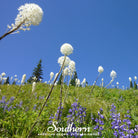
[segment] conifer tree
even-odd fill
[[[38,65],[37,63],[37,67],[34,68],[32,75],[27,81],[28,83],[32,83],[33,81],[37,82],[41,81],[39,80],[44,78],[42,77],[43,73],[42,66],[42,61],[40,58]],[[33,78],[36,77],[36,78],[34,81]]]
[[[6,80],[5,84],[10,84],[9,79],[9,75]]]
[[[76,86],[76,82],[75,82],[78,77],[77,76],[77,72],[75,71],[72,79],[71,80],[70,84],[73,86]]]
[[[135,80],[134,83],[134,89],[137,89],[137,85]]]

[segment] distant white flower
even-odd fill
[[[42,82],[42,79],[40,79],[40,82]]]
[[[6,73],[4,72],[2,73],[1,74],[2,77],[6,76]]]
[[[14,80],[16,83],[18,79],[16,78]]]
[[[129,79],[130,83],[132,80],[132,78],[130,76]]]
[[[35,82],[37,80],[36,76],[35,76],[32,78]]]
[[[69,64],[69,71],[71,76],[76,69],[75,66],[75,63],[72,59]]]
[[[69,68],[67,66],[63,71],[63,75],[65,76],[69,75]]]
[[[119,85],[119,82],[116,82],[117,85]]]
[[[98,67],[98,72],[101,73],[104,71],[103,67],[101,66]]]
[[[4,82],[6,82],[7,78],[5,77],[3,77]]]
[[[26,4],[19,7],[18,10],[19,12],[15,20],[15,24],[13,24],[10,26],[8,25],[7,27],[12,30],[16,28],[20,25],[22,25],[18,28],[21,30],[30,30],[30,28],[28,28],[32,25],[39,25],[40,21],[41,22],[43,14],[43,10],[36,4],[32,3],[26,3]]]
[[[17,77],[17,75],[14,75],[14,77]]]
[[[36,82],[33,82],[32,85],[32,92],[34,92],[36,87]]]
[[[64,56],[62,56],[58,58],[58,62],[61,67],[62,65],[64,60]],[[66,59],[64,65],[64,66],[68,66],[70,62],[71,61],[69,57],[66,57]]]
[[[104,79],[102,77],[101,81],[102,81],[101,85],[103,88],[104,83]]]
[[[70,44],[66,43],[65,43],[61,46],[60,50],[62,54],[67,56],[68,55],[72,54],[73,52],[73,48]]]
[[[21,85],[25,82],[26,76],[26,74],[25,74],[22,76]]]
[[[9,79],[12,80],[14,78],[12,77]]]
[[[54,73],[52,71],[50,74],[50,79],[51,81],[54,76]]]
[[[47,84],[47,81],[43,82],[46,84]]]
[[[86,78],[84,78],[81,84],[83,88],[84,87],[85,87],[86,82]]]
[[[77,79],[77,81],[76,86],[79,87],[80,85],[80,79]]]
[[[110,74],[110,76],[112,79],[113,81],[115,79],[117,75],[115,71],[113,69]]]
[[[137,76],[134,77],[135,81],[137,80]]]

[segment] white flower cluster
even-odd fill
[[[129,79],[130,83],[132,80],[132,78],[130,76]]]
[[[68,55],[72,54],[73,52],[73,48],[70,44],[66,43],[65,43],[61,46],[60,50],[62,54],[67,56]]]
[[[134,76],[135,82],[137,80],[137,76]]]
[[[22,24],[19,29],[20,30],[30,30],[30,28],[28,28],[32,25],[39,25],[40,21],[41,22],[43,15],[43,11],[37,4],[31,3],[26,3],[26,4],[19,7],[18,10],[19,12],[15,20],[15,24],[12,24],[10,27],[8,24],[8,28],[12,30],[16,28],[21,24]]]
[[[81,86],[80,85],[80,79],[76,79],[75,82],[77,87]]]
[[[85,88],[86,82],[86,78],[84,78],[81,84],[83,88],[84,86]]]
[[[117,75],[115,71],[113,69],[110,74],[110,76],[112,79],[113,81],[115,79]]]
[[[66,76],[70,75],[69,74],[69,68],[67,66],[63,71],[63,75]]]
[[[36,88],[36,82],[33,82],[32,85],[32,92],[34,92]]]
[[[75,65],[75,63],[72,59],[69,64],[69,74],[72,76],[75,70],[76,70]]]
[[[98,67],[98,72],[101,73],[104,71],[103,67],[101,66]]]
[[[25,74],[22,76],[21,85],[25,82],[26,76],[26,74]]]
[[[62,65],[64,60],[64,56],[62,56],[58,58],[58,62],[61,67]],[[70,62],[71,61],[69,57],[66,57],[66,59],[64,63],[64,67],[68,66]]]
[[[52,71],[50,74],[50,79],[51,81],[54,76],[54,73]]]

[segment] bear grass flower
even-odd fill
[[[65,43],[61,46],[60,50],[63,55],[67,56],[73,53],[73,48],[70,44],[66,43]]]
[[[6,73],[4,72],[2,73],[1,74],[2,77],[6,76]]]
[[[62,65],[64,60],[64,56],[62,56],[58,58],[58,62],[61,67]],[[69,57],[66,57],[65,64],[64,62],[64,67],[69,65],[70,61],[71,61]]]
[[[15,21],[14,25],[12,22],[11,26],[9,25],[7,25],[8,29],[8,32],[7,32],[3,35],[0,37],[0,40],[7,36],[7,35],[15,33],[19,33],[19,30],[30,30],[30,26],[33,25],[39,25],[42,20],[43,15],[43,11],[40,6],[34,3],[27,3],[23,5],[22,5],[18,8],[19,14],[18,12],[16,19],[15,17]]]
[[[32,25],[39,25],[39,24],[42,20],[43,15],[43,11],[37,4],[33,3],[26,3],[26,4],[19,7],[18,10],[19,12],[15,20],[15,24],[13,24],[10,26],[8,26],[9,30],[10,28],[13,29],[14,29],[21,24],[23,24],[18,28],[21,30],[30,30],[29,26],[30,27]]]
[[[135,82],[137,80],[137,76],[134,76]]]
[[[112,79],[113,80],[116,78],[117,74],[113,69],[110,74],[110,76]]]
[[[63,71],[63,75],[65,76],[69,75],[69,68],[67,66]]]
[[[22,76],[21,85],[25,82],[26,76],[26,74],[25,74]]]
[[[32,85],[32,92],[34,92],[36,87],[36,82],[33,82]]]
[[[132,80],[132,78],[130,76],[129,79],[130,83]]]
[[[98,72],[101,73],[104,71],[103,67],[101,66],[98,67]]]
[[[51,81],[54,76],[54,73],[52,71],[50,74],[50,79]]]
[[[75,67],[75,63],[72,59],[69,63],[69,70],[71,77],[73,73],[76,69]]]

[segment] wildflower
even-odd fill
[[[32,92],[34,92],[36,87],[36,82],[33,82],[32,85]]]
[[[85,86],[86,82],[86,78],[84,78],[81,84],[83,88]]]
[[[79,87],[80,85],[80,79],[76,79],[76,86]]]
[[[113,81],[115,79],[117,75],[115,71],[113,69],[110,74],[110,76],[112,79]]]
[[[100,112],[98,111],[99,120],[98,118],[95,119],[96,125],[93,129],[98,131],[99,136],[101,137],[102,136],[102,132],[104,129],[103,130],[104,121],[103,123],[104,119],[103,121],[104,117],[101,113],[104,111],[102,110],[104,109],[100,108]]]
[[[116,82],[117,88],[119,88],[119,82]]]
[[[137,80],[137,76],[134,77],[135,81]]]
[[[65,43],[61,46],[60,50],[62,54],[67,56],[68,55],[72,54],[73,52],[73,48],[70,44],[66,43]]]
[[[4,83],[6,82],[7,78],[5,77],[3,77]]]
[[[6,76],[6,73],[4,72],[2,73],[1,74],[2,77]]]
[[[86,114],[86,108],[85,108],[80,105],[81,104],[77,102],[77,99],[76,102],[75,102],[70,106],[73,108],[69,109],[69,115],[67,115],[68,120],[67,123],[69,124],[73,124],[71,123],[75,124],[76,123],[83,124],[85,120]]]
[[[26,74],[25,74],[22,76],[21,85],[25,82],[26,76]]]
[[[30,30],[29,26],[30,27],[32,25],[39,25],[40,21],[41,22],[43,14],[43,10],[36,4],[32,3],[26,3],[26,4],[19,7],[18,10],[19,12],[15,20],[15,24],[12,24],[10,27],[8,24],[8,28],[11,30],[15,29],[16,28],[20,25],[19,30]]]
[[[130,83],[132,80],[132,78],[130,76],[129,79]]]
[[[103,67],[101,66],[98,67],[98,72],[101,73],[104,71]]]
[[[64,56],[62,56],[58,58],[58,62],[61,67],[62,65],[64,60]],[[69,57],[66,57],[66,59],[64,65],[64,66],[68,66],[70,62],[71,61]]]
[[[69,64],[69,68],[70,76],[72,76],[72,75],[75,70],[75,62],[71,60]]]
[[[104,79],[103,78],[101,79],[102,83],[101,85],[103,88],[104,83],[103,85],[104,81],[103,83]]]
[[[15,79],[17,76],[18,75],[14,75]]]
[[[69,74],[69,68],[67,66],[63,71],[63,75],[66,76]]]
[[[50,79],[51,81],[54,75],[54,73],[52,71],[50,74]]]

